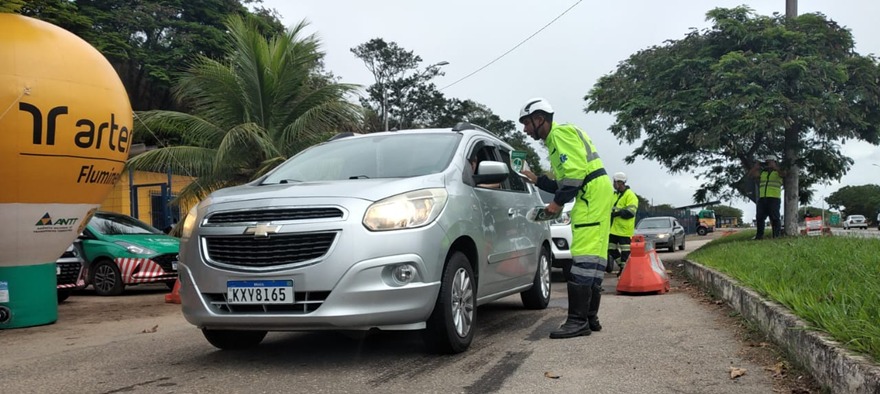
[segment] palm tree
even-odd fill
[[[301,37],[307,23],[303,21],[286,33],[267,38],[262,36],[255,23],[234,15],[227,23],[229,51],[226,60],[220,61],[201,56],[181,75],[174,90],[175,98],[191,109],[188,113],[169,111],[147,111],[136,114],[136,132],[161,133],[178,136],[184,144],[177,146],[167,146],[138,155],[127,162],[126,169],[160,172],[169,171],[192,176],[198,179],[182,190],[177,199],[184,205],[189,205],[219,188],[241,184],[255,179],[286,159],[331,133],[361,122],[361,109],[344,98],[358,86],[338,83],[320,74],[322,53],[318,39],[313,36]]]

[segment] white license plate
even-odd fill
[[[171,266],[172,264],[172,270],[174,271],[178,271],[178,261],[172,261]]]
[[[293,280],[262,280],[260,281],[227,281],[227,302],[231,304],[294,304]]]

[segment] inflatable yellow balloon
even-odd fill
[[[103,55],[88,43],[66,30],[45,22],[15,14],[0,14],[0,164],[0,224],[0,329],[47,324],[58,320],[54,262],[80,233],[84,225],[106,196],[119,177],[131,145],[133,120],[131,107],[124,87],[115,71]]]

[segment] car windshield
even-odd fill
[[[854,220],[865,220],[865,217],[860,215],[853,215],[849,217]]]
[[[89,226],[100,234],[107,235],[153,234],[164,234],[159,230],[130,216],[109,214],[96,213],[90,221]]]
[[[312,147],[300,153],[284,163],[264,180],[262,184],[269,184],[356,179],[401,178],[420,176],[440,172],[447,168],[461,139],[461,133],[406,133],[344,138]]]
[[[671,223],[669,219],[652,219],[644,219],[638,223],[637,228],[640,229],[650,229],[669,228],[671,227]]]

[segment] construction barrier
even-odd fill
[[[171,293],[165,295],[165,302],[168,303],[181,304],[180,294],[179,293],[180,287],[180,283],[179,279],[176,279]]]
[[[666,293],[670,288],[670,282],[664,266],[652,243],[647,243],[643,235],[634,235],[631,240],[631,253],[618,282],[616,290],[620,293]]]

